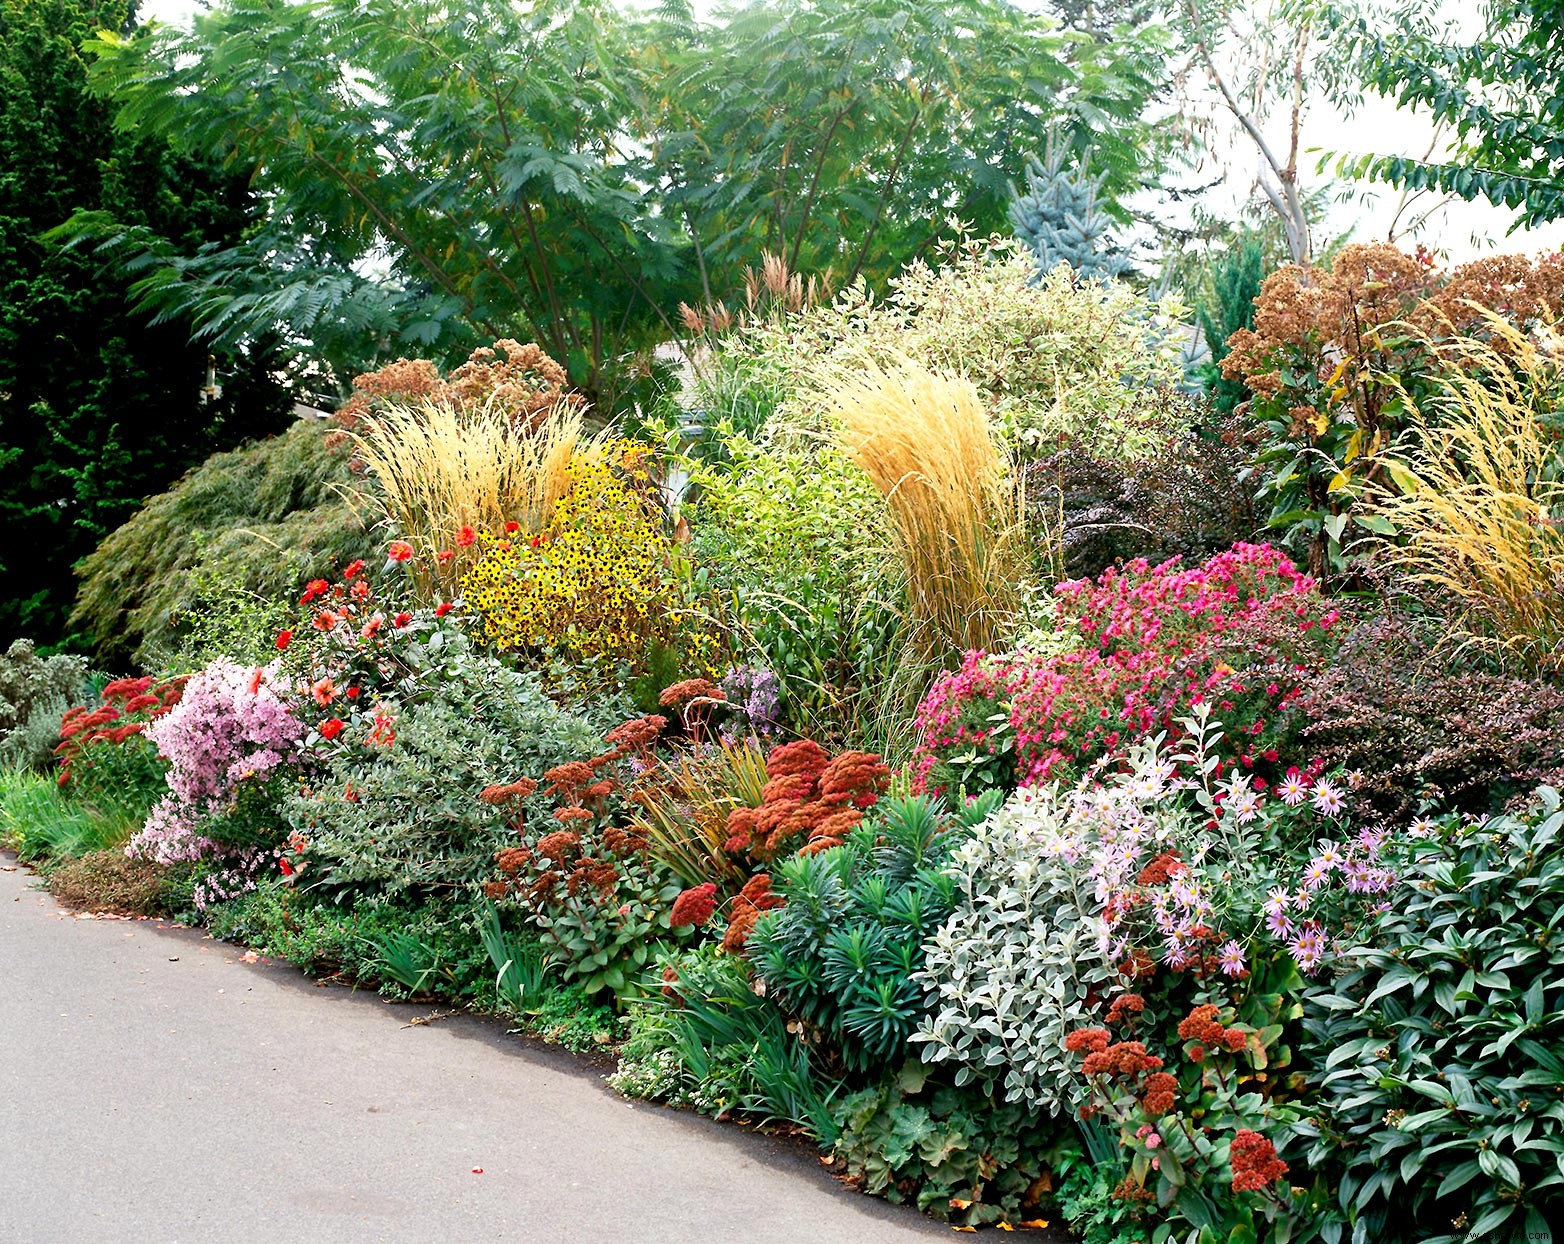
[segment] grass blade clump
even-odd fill
[[[876,366],[839,377],[834,388],[840,443],[885,498],[907,584],[910,645],[925,663],[942,665],[965,650],[1001,647],[1013,630],[1020,610],[1020,589],[1026,566],[1019,492],[1009,463],[991,436],[987,408],[969,381],[943,377],[906,362],[892,370]]]
[[[544,526],[571,483],[567,466],[579,448],[584,448],[581,413],[573,407],[558,405],[533,426],[515,421],[508,406],[493,400],[475,409],[462,409],[449,402],[428,400],[419,406],[390,404],[365,421],[355,437],[358,456],[378,484],[390,528],[420,554],[417,564],[433,574],[438,551],[453,550],[455,557],[437,570],[443,582],[453,586],[482,554],[478,544],[463,544],[457,539],[463,528],[495,534],[512,520],[534,534]]]
[[[1522,331],[1487,312],[1487,339],[1459,338],[1438,345],[1450,363],[1413,415],[1411,444],[1402,461],[1403,494],[1381,502],[1378,510],[1396,526],[1405,543],[1390,555],[1416,581],[1446,594],[1458,608],[1453,639],[1516,661],[1529,671],[1557,671],[1564,662],[1564,484],[1557,426],[1561,379],[1558,360]]]

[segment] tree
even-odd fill
[[[1074,168],[1066,169],[1067,150],[1062,144],[1050,143],[1043,160],[1030,159],[1026,175],[1027,193],[1016,196],[1008,214],[1017,234],[1037,255],[1039,273],[1050,271],[1063,261],[1085,277],[1112,279],[1124,274],[1131,264],[1128,256],[1112,237],[1113,223],[1098,201],[1103,177],[1089,173],[1081,160]]]
[[[1312,261],[1313,247],[1306,197],[1300,182],[1299,157],[1315,31],[1313,17],[1306,6],[1284,0],[1177,0],[1183,34],[1191,51],[1193,76],[1209,85],[1258,158],[1256,185],[1283,227],[1292,261],[1303,266]],[[1279,108],[1286,125],[1286,145],[1277,145],[1268,133]]]
[[[240,242],[192,252],[153,232],[119,233],[79,219],[78,230],[147,270],[135,288],[152,308],[193,313],[208,339],[230,342],[280,327],[349,375],[380,354],[419,353],[450,361],[498,337],[517,336],[536,341],[596,397],[618,381],[620,359],[652,342],[683,271],[678,249],[636,176],[636,153],[627,150],[626,28],[605,3],[550,0],[527,6],[468,0],[329,0],[311,4],[233,0],[197,17],[189,31],[155,28],[128,39],[104,30],[92,45],[94,86],[117,104],[122,127],[165,137],[194,158],[213,160],[250,178],[264,193],[266,214]]]
[[[601,406],[615,407],[653,344],[673,333],[669,308],[723,296],[769,251],[795,269],[879,281],[950,234],[954,217],[981,233],[1002,228],[1011,184],[1050,126],[1095,145],[1110,190],[1141,182],[1157,145],[1135,120],[1163,72],[1155,26],[1122,45],[1064,33],[1000,0],[756,0],[698,21],[685,0],[669,0],[647,17],[630,17],[608,1],[326,0],[313,4],[227,0],[182,30],[96,39],[94,85],[117,104],[121,123],[249,176],[265,198],[265,217],[237,244],[191,251],[157,235],[78,217],[75,236],[140,271],[137,292],[160,313],[193,314],[209,339],[228,343],[273,329],[346,371],[373,355],[415,351],[446,360],[498,335],[536,339]]]
[[[667,40],[666,70],[650,82],[667,107],[656,116],[656,162],[670,214],[686,222],[709,299],[717,270],[735,277],[765,249],[813,275],[831,269],[841,281],[880,280],[950,236],[957,217],[978,235],[1003,229],[1014,185],[1025,173],[1025,151],[1042,149],[1051,131],[1080,149],[1093,148],[1107,198],[1155,179],[1167,145],[1139,116],[1165,79],[1166,32],[1152,23],[1110,42],[1064,31],[1001,0],[769,0],[741,5],[708,27],[684,26],[685,40]]]
[[[1263,244],[1257,236],[1243,236],[1210,270],[1211,298],[1203,301],[1197,312],[1199,328],[1210,352],[1209,358],[1201,367],[1201,377],[1214,408],[1223,414],[1230,414],[1250,395],[1242,380],[1223,376],[1220,365],[1227,354],[1229,338],[1241,329],[1253,329],[1255,314],[1254,299],[1258,296],[1268,268]]]
[[[126,283],[43,236],[82,207],[159,232],[191,248],[237,236],[247,219],[251,199],[243,184],[175,159],[164,144],[115,132],[110,111],[88,95],[80,45],[95,29],[126,30],[133,19],[133,4],[108,0],[0,0],[0,531],[0,645],[23,633],[50,644],[60,641],[74,589],[72,566],[141,502],[211,452],[284,425],[286,405],[268,374],[269,356],[262,343],[214,362],[223,375],[222,396],[207,392],[209,349],[191,343],[188,323],[152,324],[131,309]]]
[[[1366,17],[1354,11],[1335,10],[1335,20],[1356,52],[1366,87],[1408,108],[1422,109],[1453,131],[1455,142],[1445,158],[1372,155],[1342,161],[1341,170],[1411,189],[1433,189],[1469,200],[1481,197],[1518,211],[1518,223],[1531,227],[1564,217],[1564,42],[1558,35],[1564,20],[1564,0],[1486,0],[1481,34],[1463,43],[1449,31],[1432,30],[1418,8]]]

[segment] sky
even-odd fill
[[[1344,116],[1323,98],[1310,99],[1303,134],[1303,147],[1316,152],[1301,162],[1312,178],[1304,184],[1319,184],[1311,175],[1319,153],[1423,155],[1434,131],[1428,117],[1398,110],[1392,101],[1369,95],[1352,116]],[[1484,254],[1554,250],[1564,247],[1564,220],[1537,229],[1509,232],[1515,214],[1481,200],[1471,203],[1455,200],[1437,208],[1415,238],[1448,262],[1456,263]],[[1350,231],[1355,241],[1384,240],[1396,215],[1400,194],[1389,187],[1354,187],[1347,201],[1333,204],[1318,242]],[[1224,198],[1234,215],[1252,188],[1253,149],[1241,144],[1228,164],[1236,173],[1213,194]],[[198,0],[141,0],[141,18],[180,23],[200,8]],[[1466,7],[1462,0],[1431,0],[1436,10],[1461,11]],[[1285,148],[1285,134],[1268,135],[1274,148]],[[1414,214],[1436,205],[1436,200],[1424,198]]]

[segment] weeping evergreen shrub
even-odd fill
[[[304,582],[323,573],[333,563],[371,556],[380,546],[351,499],[364,482],[350,470],[348,446],[337,444],[326,426],[301,422],[281,435],[211,457],[165,493],[154,497],[77,566],[81,583],[70,621],[77,639],[93,647],[103,664],[116,667],[143,662],[168,644],[203,583],[219,582],[270,600],[296,595]]]

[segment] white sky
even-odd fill
[[[1425,116],[1398,111],[1392,101],[1370,95],[1352,117],[1343,117],[1324,99],[1311,100],[1303,133],[1303,147],[1343,154],[1396,154],[1421,156],[1430,142],[1433,129]],[[1564,247],[1564,220],[1536,230],[1519,230],[1506,237],[1515,215],[1484,201],[1469,203],[1458,201],[1439,207],[1415,238],[1449,261],[1456,262],[1484,253],[1530,252]],[[1385,238],[1401,196],[1389,187],[1341,187],[1352,192],[1349,201],[1334,205],[1318,243],[1352,228],[1356,241]],[[1234,213],[1248,194],[1251,184],[1241,173],[1254,167],[1251,149],[1245,144],[1231,164],[1240,172],[1212,194],[1224,196]],[[142,0],[140,17],[179,23],[200,8],[199,0]],[[1318,156],[1311,155],[1300,162],[1307,171],[1305,186],[1320,184],[1312,172]],[[1431,0],[1437,10],[1463,9],[1463,0]],[[1269,136],[1277,149],[1285,149],[1284,134]],[[1433,200],[1425,198],[1414,216],[1432,205]]]

